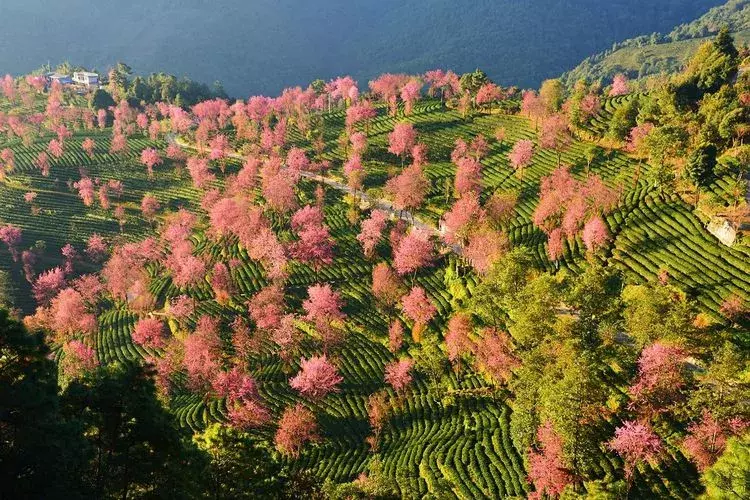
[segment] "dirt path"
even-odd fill
[[[305,171],[301,171],[301,176],[329,186],[337,190],[356,197],[362,200],[374,208],[376,208],[388,213],[391,218],[403,220],[409,224],[421,230],[426,231],[435,236],[439,236],[439,230],[429,223],[418,217],[409,211],[396,209],[389,200],[382,198],[376,198],[369,196],[366,192],[354,190],[345,184],[333,178],[310,172]],[[178,146],[183,149],[189,149],[195,151],[200,151],[197,147],[172,134],[167,134],[167,141]],[[227,155],[236,160],[244,161],[245,157],[236,152],[232,152]],[[451,248],[454,252],[458,252],[459,248]]]

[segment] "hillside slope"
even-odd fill
[[[678,72],[692,56],[700,45],[707,40],[723,26],[727,26],[734,37],[738,46],[750,43],[750,0],[730,0],[725,4],[714,8],[696,20],[676,27],[668,34],[654,33],[650,35],[644,35],[614,44],[611,49],[588,57],[577,66],[563,75],[564,82],[570,87],[581,78],[591,82],[602,81],[610,81],[615,74],[622,73],[631,78],[639,78],[663,72],[672,73]]]
[[[506,85],[535,86],[544,78],[557,75],[588,55],[638,33],[664,30],[700,15],[720,0],[666,0],[656,3],[643,0],[623,0],[603,3],[592,0],[562,2],[538,0],[530,4],[510,1],[385,0],[380,2],[331,0],[321,3],[296,0],[222,1],[220,9],[201,0],[184,1],[164,0],[127,2],[79,0],[56,2],[4,0],[0,25],[0,47],[16,49],[0,51],[0,67],[13,74],[28,72],[50,60],[53,64],[68,59],[103,71],[119,59],[128,62],[138,72],[164,71],[205,82],[222,81],[230,94],[241,98],[253,93],[275,94],[288,85],[305,85],[316,78],[328,79],[348,72],[362,83],[383,72],[420,72],[437,67],[449,67],[460,73],[481,67],[495,80]]]

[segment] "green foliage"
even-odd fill
[[[750,495],[750,434],[746,432],[745,436],[728,439],[726,449],[717,462],[704,473],[703,480],[706,487],[706,494],[707,498],[723,500],[746,498]]]
[[[608,135],[618,140],[624,140],[628,135],[630,131],[636,124],[636,120],[639,110],[639,102],[636,98],[628,101],[623,105],[618,107],[612,116],[609,123],[609,130]]]
[[[710,93],[716,91],[723,85],[729,82],[736,76],[739,62],[738,57],[738,52],[734,45],[733,39],[726,28],[722,28],[712,42],[703,44],[691,61],[688,67],[688,73],[696,78],[696,84],[701,91]]]
[[[713,175],[716,164],[717,149],[715,145],[708,143],[703,143],[696,148],[690,155],[687,160],[686,169],[689,178],[698,186],[704,186]]]
[[[268,443],[241,431],[225,425],[214,423],[201,432],[194,435],[193,440],[200,450],[204,451],[210,459],[205,475],[206,479],[205,484],[212,497],[218,499],[263,498],[286,498],[286,472]],[[297,494],[303,494],[300,490]]]
[[[89,100],[89,105],[93,110],[106,109],[116,104],[109,92],[103,88],[99,88],[92,94]]]
[[[490,81],[485,72],[477,68],[474,72],[463,74],[460,78],[461,89],[470,93],[473,95],[478,91],[480,87]]]
[[[48,357],[49,352],[40,333],[29,334],[20,323],[9,319],[7,311],[0,310],[0,498],[75,498],[86,491],[78,482],[78,473],[84,462],[84,448],[80,433],[81,429],[75,421],[69,422],[62,418],[57,391],[57,375],[54,363]]]
[[[112,497],[159,497],[182,498],[194,497],[201,488],[200,484],[204,458],[175,426],[173,420],[156,398],[154,383],[148,372],[138,365],[111,364],[70,384],[62,395],[63,411],[67,418],[80,420],[85,428],[86,449],[90,458],[89,464],[80,474],[80,479],[97,498]]]
[[[690,405],[696,416],[706,409],[718,420],[729,420],[733,418],[750,419],[750,360],[747,353],[732,343],[726,342],[716,353],[706,370],[697,374],[697,388],[690,396]]]

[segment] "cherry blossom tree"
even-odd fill
[[[92,180],[87,177],[82,177],[79,181],[74,183],[73,187],[77,189],[80,198],[82,199],[85,206],[89,207],[93,205],[95,198],[95,193],[94,184]]]
[[[536,491],[529,497],[539,499],[546,496],[555,497],[560,495],[568,484],[573,483],[573,478],[565,464],[562,438],[555,431],[550,421],[546,421],[537,431],[538,449],[530,449],[528,453],[528,479],[534,486]]]
[[[150,220],[154,218],[160,208],[160,204],[155,196],[149,194],[145,194],[141,202],[141,210],[144,217],[148,220]]]
[[[262,289],[251,298],[248,304],[250,315],[258,328],[265,329],[274,329],[279,327],[284,313],[284,296],[283,289],[278,285],[271,285]]]
[[[339,386],[343,379],[339,374],[337,368],[324,356],[314,356],[308,359],[302,358],[300,361],[300,372],[290,380],[290,386],[297,391],[303,396],[312,400],[320,400],[330,393],[339,391]]]
[[[384,369],[384,379],[387,384],[391,385],[396,392],[401,392],[411,384],[412,380],[411,370],[412,370],[414,363],[412,359],[408,358],[404,358],[387,364]]]
[[[16,226],[9,224],[0,227],[0,241],[5,244],[14,262],[18,261],[19,253],[18,248],[22,240],[22,230]]]
[[[132,333],[133,341],[137,344],[152,348],[162,348],[165,344],[166,330],[162,322],[155,318],[148,317],[141,319],[136,323]]]
[[[376,246],[381,241],[388,219],[387,213],[378,209],[371,211],[370,217],[361,223],[361,230],[356,239],[362,244],[363,252],[366,257],[372,257]]]
[[[317,421],[313,413],[308,410],[302,404],[298,404],[292,407],[287,407],[281,417],[278,423],[278,428],[274,440],[276,447],[281,453],[295,458],[299,456],[304,445],[308,442],[314,442],[319,440]]]
[[[298,231],[298,235],[299,239],[292,244],[291,249],[291,254],[298,260],[302,262],[308,263],[318,272],[320,268],[333,262],[333,257],[334,241],[331,237],[327,226],[322,225],[309,225]]]
[[[83,295],[73,288],[64,288],[54,297],[50,303],[50,319],[51,327],[56,332],[55,340],[58,342],[63,342],[71,338],[74,334],[79,333],[86,335],[91,335],[95,333],[97,329],[97,324],[96,317],[88,311]]]
[[[221,342],[218,332],[219,324],[218,319],[203,315],[198,321],[195,331],[184,340],[184,358],[183,362],[187,373],[189,386],[195,390],[206,390],[214,379],[220,368]]]
[[[187,168],[194,185],[197,188],[203,188],[208,184],[214,181],[217,178],[210,172],[208,160],[204,158],[194,157],[190,157],[187,161]]]
[[[449,361],[454,364],[463,356],[473,352],[474,348],[474,344],[470,337],[473,327],[470,316],[464,313],[456,313],[449,319],[446,332],[444,338],[447,354]]]
[[[433,250],[433,245],[427,232],[419,229],[413,229],[410,233],[402,238],[394,250],[393,265],[399,275],[413,274],[423,267],[429,266],[432,262],[434,257]]]
[[[58,159],[64,154],[64,148],[62,142],[56,139],[52,139],[49,143],[48,148],[49,153],[54,157]]]
[[[474,158],[465,157],[458,160],[455,181],[455,192],[459,198],[469,194],[479,195],[481,191],[481,170],[482,166],[480,162]]]
[[[727,439],[732,436],[741,434],[750,424],[747,420],[736,418],[726,422],[721,422],[714,418],[709,411],[704,409],[700,420],[692,423],[688,429],[688,434],[683,441],[683,446],[690,458],[697,466],[700,471],[704,471],[715,463],[725,450]]]
[[[34,282],[32,288],[33,295],[37,303],[41,306],[47,305],[66,284],[65,274],[62,268],[57,267],[40,274]]]
[[[389,326],[389,352],[395,353],[399,351],[403,345],[404,339],[404,331],[402,323],[396,318]]]
[[[588,251],[594,252],[603,246],[610,238],[609,232],[606,225],[600,216],[596,215],[585,224],[582,237]]]
[[[104,109],[99,109],[97,112],[97,126],[101,129],[102,129],[106,128],[107,124],[107,111]]]
[[[234,286],[228,267],[222,262],[216,262],[213,267],[211,274],[210,282],[216,302],[220,304],[224,304],[228,303],[234,291]]]
[[[141,163],[147,167],[148,174],[149,178],[153,178],[154,174],[153,170],[155,166],[161,164],[163,161],[160,155],[156,149],[152,148],[145,148],[141,153]]]
[[[426,195],[430,185],[424,174],[420,164],[412,164],[404,169],[400,174],[388,180],[386,184],[386,191],[393,199],[393,204],[396,209],[403,210],[416,209],[422,204]]]
[[[39,152],[35,161],[34,164],[40,169],[42,176],[47,177],[50,175],[50,171],[51,167],[48,156],[46,152],[42,151],[43,152]]]
[[[568,121],[562,113],[558,113],[548,117],[543,121],[539,136],[540,147],[554,150],[557,154],[557,159],[558,167],[560,164],[562,151],[573,141],[568,126]]]
[[[308,299],[305,300],[302,305],[307,314],[306,318],[310,321],[318,323],[323,322],[339,321],[345,319],[345,314],[340,310],[343,304],[340,293],[333,290],[329,284],[323,284],[321,285],[313,285],[308,288]]]
[[[9,171],[13,171],[15,167],[15,155],[14,151],[8,148],[4,148],[0,153],[0,159],[4,165],[5,170]]]
[[[387,307],[391,307],[397,303],[403,292],[403,285],[398,277],[387,263],[381,262],[374,267],[372,273],[372,292],[374,297],[382,304]]]
[[[479,106],[490,105],[494,102],[502,100],[503,96],[502,90],[495,83],[488,82],[481,86],[477,91],[475,99],[475,103]]]
[[[512,374],[512,370],[520,366],[520,361],[514,354],[511,347],[511,341],[510,337],[507,333],[491,328],[485,328],[482,333],[482,338],[476,343],[476,363],[478,370],[486,374],[499,383],[508,383]]]
[[[435,316],[437,310],[433,303],[427,296],[423,288],[417,286],[412,288],[410,292],[402,298],[402,308],[405,315],[414,322],[415,325],[424,326]]]
[[[631,478],[633,473],[638,465],[645,462],[655,463],[658,462],[664,448],[661,440],[646,422],[626,421],[615,430],[615,436],[608,444],[609,448],[619,454],[624,459],[626,477]]]
[[[63,350],[64,356],[62,362],[62,369],[65,376],[69,378],[75,378],[86,372],[94,370],[99,364],[97,360],[95,351],[90,347],[78,340],[72,340],[63,346]]]
[[[509,153],[508,156],[511,166],[518,172],[523,172],[523,169],[529,165],[533,157],[534,149],[534,144],[531,140],[525,139],[521,139],[515,143],[512,149]]]
[[[631,407],[648,416],[654,415],[664,412],[681,397],[681,391],[686,385],[684,369],[685,365],[684,359],[686,355],[684,350],[677,346],[656,342],[643,349],[638,360],[638,373],[634,384],[629,389],[632,398]]]
[[[610,97],[618,96],[627,94],[630,92],[629,87],[629,83],[627,78],[624,74],[620,73],[615,75],[609,94]]]
[[[407,122],[400,122],[395,125],[393,131],[388,135],[389,143],[388,151],[396,156],[400,156],[403,164],[406,155],[411,152],[416,143],[416,131],[411,123]]]
[[[412,79],[401,88],[400,95],[401,99],[404,103],[404,114],[408,116],[412,113],[414,104],[421,96],[422,83],[415,79]]]
[[[354,153],[347,161],[344,165],[343,170],[347,180],[347,186],[356,192],[362,189],[365,173],[362,165],[362,161],[360,156]]]
[[[69,243],[68,243],[62,247],[61,251],[64,261],[64,271],[66,275],[71,275],[73,272],[73,267],[74,263],[79,257],[77,252],[73,246]]]

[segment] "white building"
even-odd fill
[[[74,83],[90,87],[98,86],[99,82],[99,76],[97,73],[89,72],[74,72],[72,79]]]

